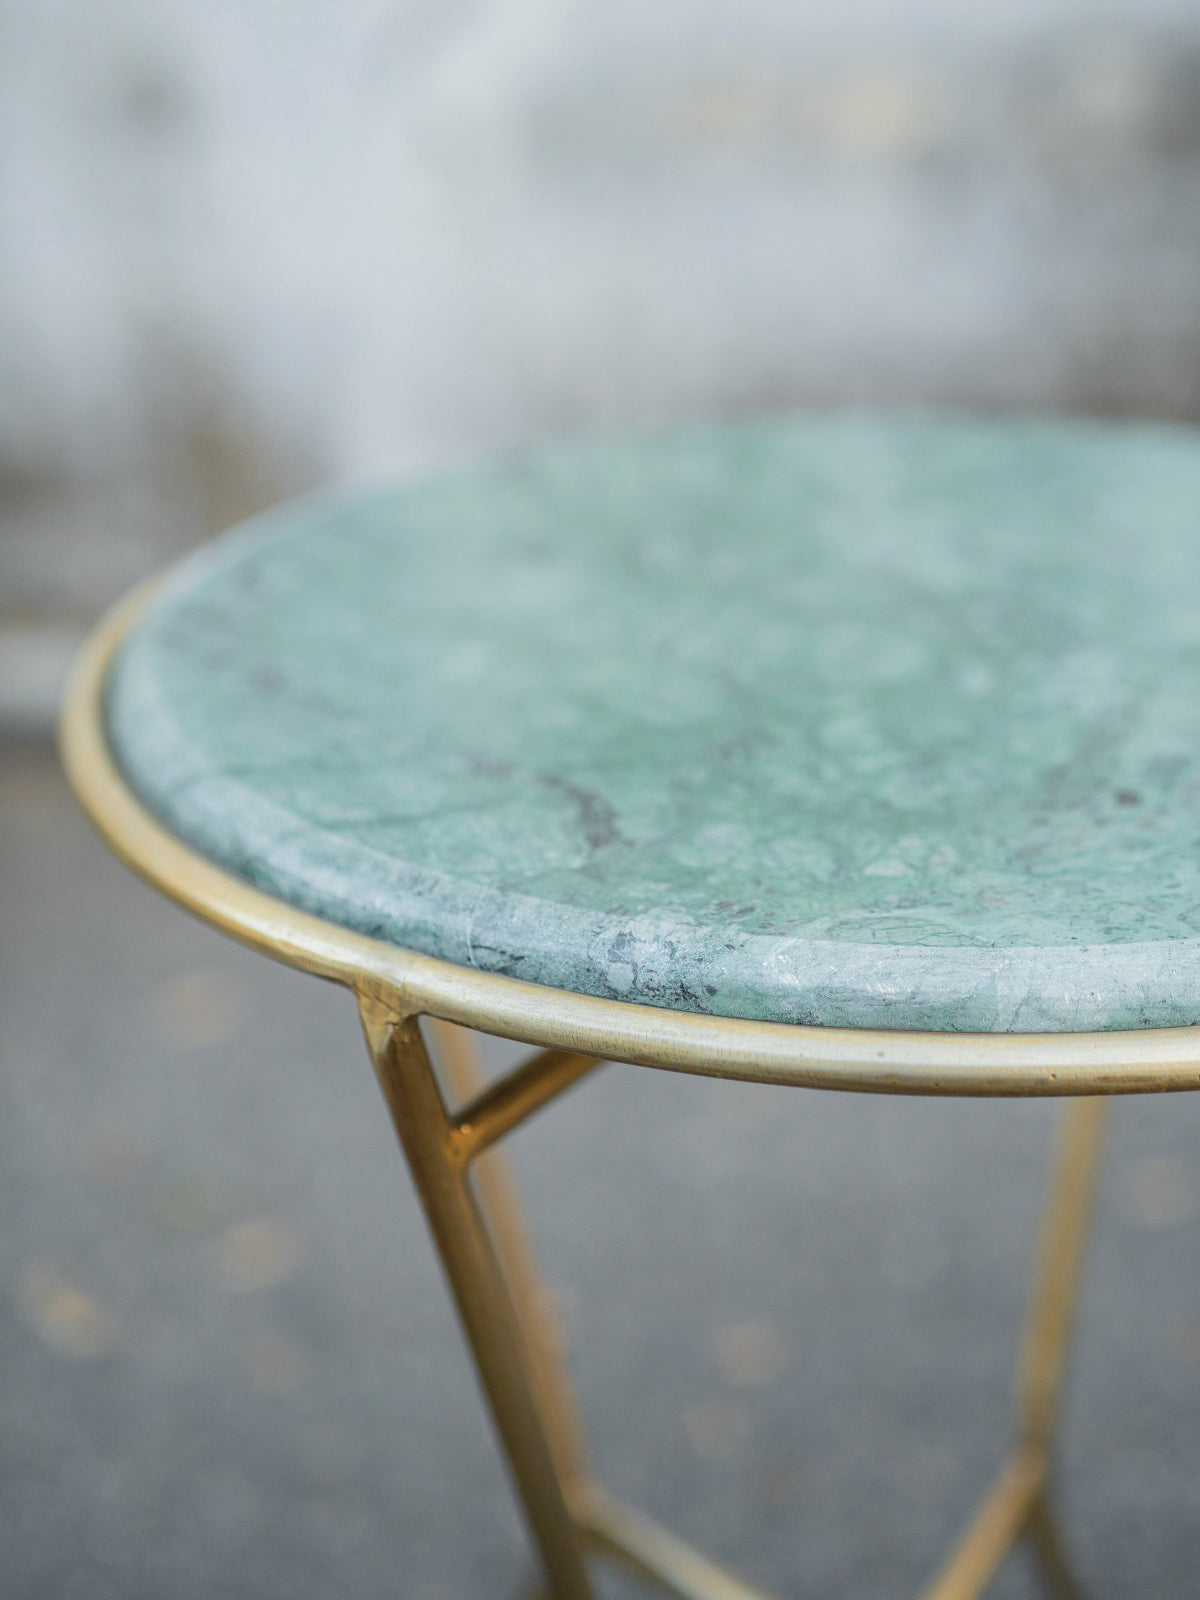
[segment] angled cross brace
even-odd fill
[[[600,1063],[594,1058],[561,1050],[544,1050],[491,1085],[484,1086],[470,1036],[462,1029],[430,1019],[445,1078],[460,1107],[448,1112],[416,1016],[400,1017],[367,994],[359,994],[360,1010],[370,1053],[430,1224],[554,1600],[594,1600],[585,1554],[590,1550],[616,1558],[686,1600],[767,1600],[766,1596],[634,1510],[619,1506],[598,1486],[587,1464],[582,1430],[550,1299],[540,1279],[506,1165],[492,1145]],[[1107,1101],[1093,1098],[1072,1101],[1064,1119],[1054,1191],[1043,1222],[1041,1253],[1018,1387],[1019,1435],[1013,1456],[925,1600],[975,1600],[1007,1552],[1022,1534],[1030,1536],[1056,1600],[1076,1600],[1077,1593],[1062,1555],[1048,1497],[1048,1464],[1103,1135]]]

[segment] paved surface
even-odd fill
[[[530,1563],[407,1179],[393,1148],[345,996],[233,947],[147,892],[93,840],[43,747],[16,744],[0,752],[0,1524],[6,1598],[169,1600],[516,1600],[527,1592]],[[748,1088],[610,1067],[519,1136],[514,1147],[573,1348],[598,1458],[609,1484],[786,1597],[869,1600],[916,1594],[997,1465],[1052,1107],[895,1101]],[[1200,1101],[1163,1098],[1119,1105],[1066,1420],[1064,1514],[1085,1591],[1096,1599],[1193,1596],[1200,1563]],[[1020,1557],[992,1591],[1003,1600],[1040,1592]]]

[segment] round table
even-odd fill
[[[1007,1466],[928,1595],[947,1600],[979,1593],[1012,1541],[1027,1533],[1064,1594],[1071,1590],[1049,1503],[1050,1448],[1108,1095],[1200,1086],[1200,434],[1185,429],[1056,421],[838,415],[789,417],[626,440],[565,444],[393,490],[317,497],[261,517],[211,544],[117,608],[83,652],[67,698],[62,747],[76,791],[112,846],[153,883],[215,925],[277,958],[353,988],[377,1072],[425,1209],[553,1595],[585,1600],[593,1550],[617,1556],[693,1600],[732,1600],[755,1591],[600,1489],[588,1468],[569,1383],[496,1141],[605,1060],[792,1085],[909,1093],[1070,1096],[1026,1334],[1015,1441]],[[481,1081],[466,1028],[529,1042],[538,1052],[504,1078]]]

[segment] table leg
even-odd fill
[[[556,1464],[554,1450],[538,1404],[526,1340],[483,1217],[465,1171],[453,1157],[453,1130],[415,1017],[396,1018],[363,996],[360,1007],[369,1050],[432,1231],[543,1565],[554,1600],[592,1600],[593,1594],[580,1538]]]
[[[1067,1100],[1061,1127],[1051,1195],[1042,1220],[1039,1256],[1018,1379],[1018,1442],[1013,1458],[924,1600],[971,1600],[981,1593],[1014,1541],[1024,1533],[1030,1537],[1048,1585],[1057,1600],[1075,1600],[1077,1593],[1062,1550],[1048,1495],[1050,1454],[1057,1422],[1064,1369],[1081,1279],[1109,1104],[1103,1096]]]
[[[1057,1421],[1064,1368],[1081,1278],[1109,1107],[1107,1097],[1089,1097],[1067,1101],[1061,1128],[1053,1190],[1042,1224],[1037,1278],[1027,1324],[1018,1387],[1021,1444],[1043,1452],[1049,1451]]]
[[[578,1516],[597,1493],[586,1455],[583,1425],[566,1363],[561,1331],[553,1298],[542,1279],[509,1165],[502,1150],[493,1145],[476,1158],[473,1167],[475,1190],[526,1343],[530,1375],[561,1484],[572,1512]],[[430,1018],[434,1049],[449,1089],[459,1103],[471,1100],[485,1086],[475,1035],[465,1028]]]

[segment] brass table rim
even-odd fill
[[[1200,1026],[1082,1033],[983,1034],[820,1027],[715,1017],[581,995],[467,968],[360,935],[268,895],[196,852],[155,818],[127,784],[107,743],[102,697],[109,661],[160,579],[137,590],[108,614],[85,644],[71,674],[60,731],[64,766],[79,799],[112,849],[153,885],[215,927],[275,958],[391,1004],[398,1014],[425,1014],[515,1040],[625,1062],[718,1077],[872,1092],[996,1096],[1126,1093],[1200,1088]]]

